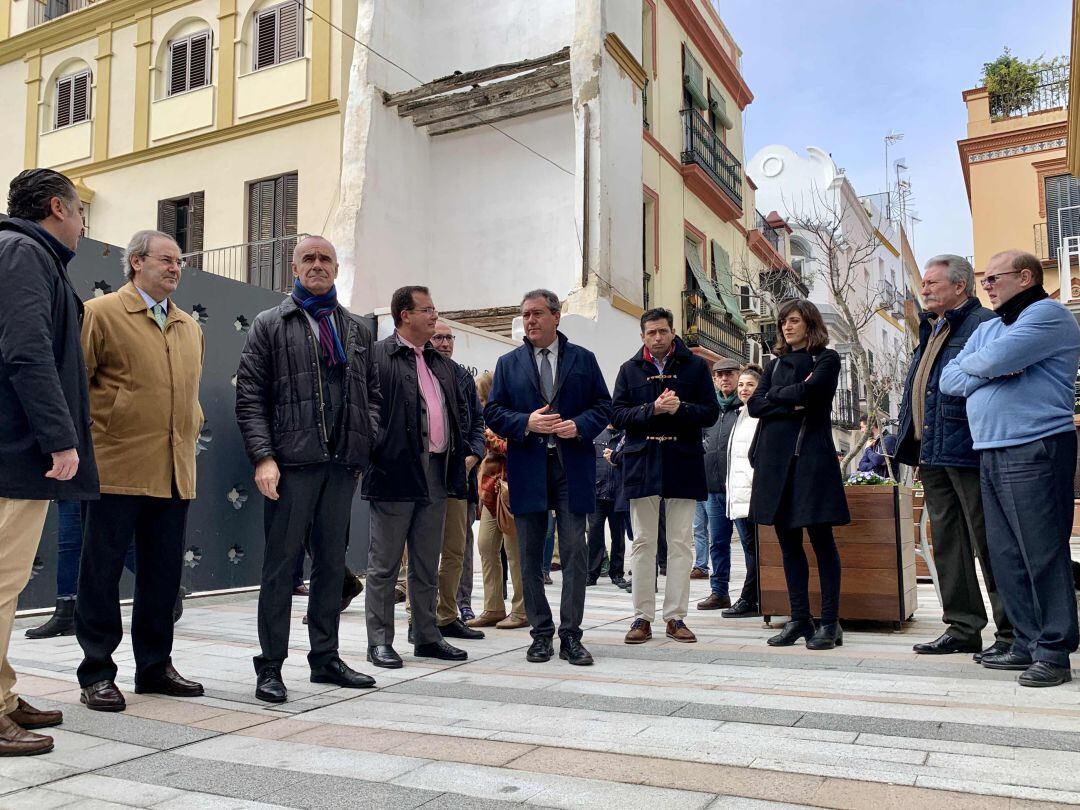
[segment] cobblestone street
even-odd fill
[[[803,648],[771,649],[761,620],[729,620],[692,610],[687,622],[701,642],[685,646],[662,638],[635,648],[621,643],[631,609],[628,595],[609,584],[588,589],[585,642],[598,660],[592,668],[526,664],[527,630],[489,632],[485,640],[468,644],[469,662],[445,667],[406,656],[403,670],[377,670],[366,664],[362,598],[342,617],[342,654],[347,662],[378,677],[378,690],[360,693],[310,684],[305,663],[304,599],[294,600],[293,653],[283,672],[291,700],[273,709],[255,700],[251,656],[257,648],[254,593],[190,600],[177,630],[175,661],[181,673],[206,684],[206,697],[187,701],[133,694],[130,644],[121,647],[119,684],[129,699],[126,713],[92,713],[79,705],[74,672],[81,655],[74,637],[28,642],[21,631],[38,620],[19,620],[10,653],[23,693],[36,704],[64,709],[65,719],[49,755],[0,762],[0,808],[62,808],[502,808],[514,803],[545,807],[700,808],[815,806],[838,808],[1019,808],[1080,803],[1080,691],[1071,686],[1046,691],[1020,688],[1012,673],[983,670],[966,656],[916,660],[911,643],[933,638],[942,630],[932,586],[921,585],[919,614],[900,633],[849,627],[842,649],[811,654]],[[399,605],[397,649],[406,654],[404,614]],[[708,582],[694,580],[692,601],[706,595]]]

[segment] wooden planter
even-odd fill
[[[833,529],[843,569],[839,614],[841,620],[869,620],[899,623],[911,617],[917,606],[915,559],[915,528],[913,520],[912,491],[907,487],[884,486],[853,486],[845,487],[852,523]],[[773,615],[791,615],[780,550],[774,529],[768,526],[759,526],[759,547],[758,562],[761,611],[767,619]],[[804,534],[804,548],[811,567],[809,583],[811,609],[815,616],[820,615],[820,594],[816,560],[811,546]]]
[[[925,501],[921,490],[914,491],[913,499],[914,509],[913,520],[916,542],[918,546],[922,516],[925,506]],[[918,582],[933,582],[927,563],[921,555],[916,555],[916,574]],[[928,520],[926,525],[927,535],[927,543],[932,556],[932,529]]]

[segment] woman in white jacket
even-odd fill
[[[759,420],[750,416],[745,406],[740,411],[728,445],[726,492],[727,496],[726,513],[734,522],[742,544],[746,566],[746,576],[740,597],[730,608],[722,611],[722,616],[728,618],[750,617],[759,615],[756,551],[757,544],[755,527],[748,521],[753,475],[749,454]],[[737,395],[744,404],[757,388],[761,371],[757,366],[745,366],[739,378],[737,388]]]

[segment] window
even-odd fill
[[[684,108],[698,107],[703,110],[708,108],[708,102],[705,96],[705,81],[701,64],[695,58],[684,43],[682,51],[683,61],[683,88]]]
[[[167,78],[168,84],[167,95],[172,95],[207,86],[211,81],[211,31],[203,31],[169,43],[169,61]]]
[[[56,84],[56,97],[54,117],[54,130],[90,120],[91,106],[91,74],[88,69],[83,71],[58,78]]]
[[[303,16],[301,12],[302,6],[298,0],[287,1],[258,13],[254,22],[254,70],[258,70],[301,57],[303,53]]]
[[[297,222],[298,174],[293,173],[250,183],[248,187],[248,238],[251,243],[248,253],[248,283],[285,292],[291,283],[291,255],[296,242]]]
[[[1069,174],[1044,178],[1045,201],[1050,258],[1056,260],[1062,238],[1080,235],[1080,182]]]
[[[182,254],[200,253],[203,249],[204,193],[201,191],[185,196],[158,201],[157,230],[172,236],[176,241]],[[189,259],[189,266],[198,267],[202,256],[196,256]]]

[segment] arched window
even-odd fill
[[[167,84],[166,94],[170,96],[207,86],[211,83],[212,34],[210,30],[204,30],[196,33],[174,39],[169,42],[168,64],[166,80]]]
[[[286,1],[257,12],[254,19],[252,43],[253,63],[253,70],[259,70],[301,57],[304,53],[304,20],[302,12],[303,6],[298,0],[286,0]]]
[[[53,111],[53,128],[58,129],[89,121],[91,114],[91,94],[92,76],[89,67],[56,78]]]

